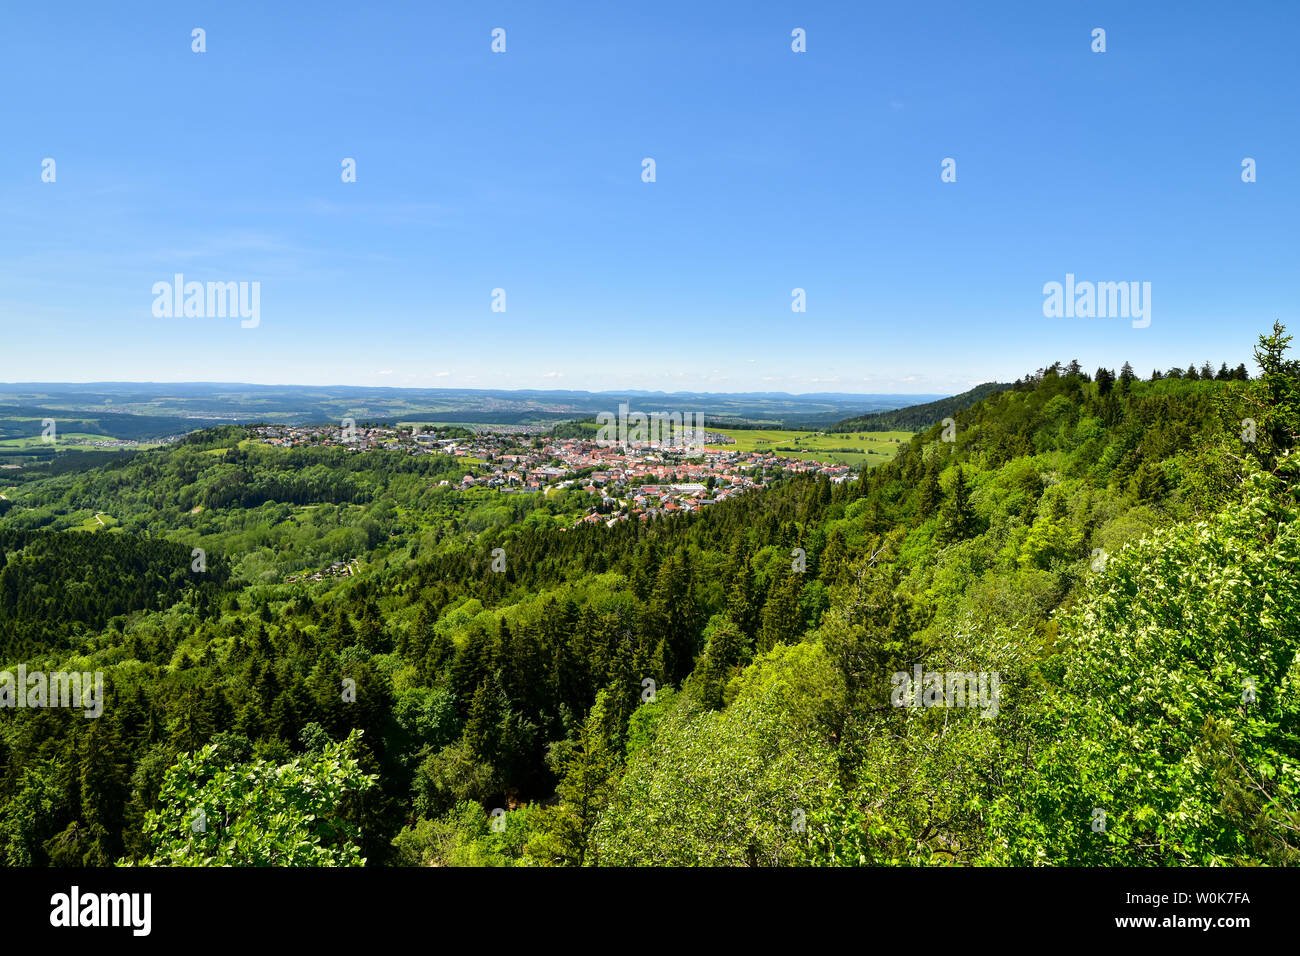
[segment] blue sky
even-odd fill
[[[566,3],[246,3],[10,5],[0,43],[0,381],[238,381],[264,383],[820,392],[957,392],[980,380],[1011,379],[1056,359],[1150,367],[1250,360],[1250,344],[1276,317],[1299,330],[1300,226],[1300,4],[1288,3]],[[1151,326],[1137,330],[1124,318],[1044,318],[1042,286],[1069,273],[1082,280],[1151,282]],[[229,318],[155,318],[152,285],[178,273],[190,280],[260,282],[260,325],[249,330]],[[790,311],[792,288],[806,289],[807,313]],[[1258,182],[1241,182],[1242,158],[1256,159]],[[340,181],[344,157],[357,160],[357,183]],[[793,28],[807,30],[807,53],[791,52]],[[191,52],[192,28],[206,30],[207,53]],[[957,182],[940,182],[944,158],[957,160]],[[492,289],[506,289],[506,313],[490,311]],[[657,182],[641,182],[642,158],[655,159]],[[1106,29],[1106,53],[1091,52],[1093,28]],[[506,29],[506,53],[490,51],[495,27]],[[43,158],[56,160],[56,182],[41,182]]]

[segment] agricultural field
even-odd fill
[[[50,442],[37,435],[0,439],[0,448],[17,450],[38,449],[69,450],[98,450],[97,446],[90,445],[91,442],[113,440],[104,435],[80,432],[57,433],[55,442]],[[135,447],[154,447],[143,443]]]
[[[785,457],[845,464],[856,467],[866,463],[874,467],[891,459],[912,437],[912,432],[902,431],[839,433],[826,433],[815,431],[777,430],[717,429],[718,432],[734,439],[735,445],[708,445],[710,449],[768,452]]]

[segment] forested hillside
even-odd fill
[[[961,411],[966,410],[987,396],[1012,386],[996,383],[984,383],[958,395],[899,409],[865,414],[837,422],[826,429],[829,433],[886,430],[924,430]]]
[[[572,526],[582,493],[512,494],[439,485],[465,472],[456,459],[257,446],[235,427],[200,432],[178,446],[21,483],[0,523],[0,666],[105,672],[104,716],[49,708],[0,712],[0,860],[13,864],[695,865],[1024,864],[1193,865],[1296,862],[1300,852],[1300,562],[1292,449],[1300,431],[1300,371],[1280,326],[1259,341],[1257,378],[1089,374],[1057,364],[954,413],[955,435],[936,425],[915,436],[895,459],[842,484],[802,476],[671,519]],[[955,703],[949,689],[899,683],[918,673],[979,676],[980,697]],[[356,576],[286,583],[288,573],[354,558]],[[79,530],[98,512],[114,517],[114,530]],[[192,548],[206,550],[207,571],[192,571]]]

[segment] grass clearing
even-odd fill
[[[736,444],[705,446],[711,449],[766,453],[796,459],[845,464],[856,467],[866,463],[871,466],[881,464],[895,456],[900,448],[913,437],[911,432],[897,431],[838,433],[769,429],[758,430],[740,429],[710,429],[734,439]]]

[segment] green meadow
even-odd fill
[[[63,450],[67,449],[88,450],[101,450],[86,444],[79,444],[72,442],[89,442],[111,440],[109,436],[82,432],[56,433],[56,441],[52,443],[45,440],[39,435],[32,435],[10,438],[0,439],[0,448],[19,449],[48,449]]]
[[[734,439],[735,445],[710,445],[705,447],[714,449],[763,452],[791,458],[846,464],[856,467],[866,463],[873,467],[889,460],[912,438],[912,432],[898,431],[844,433],[825,433],[814,431],[780,430],[711,429]]]

